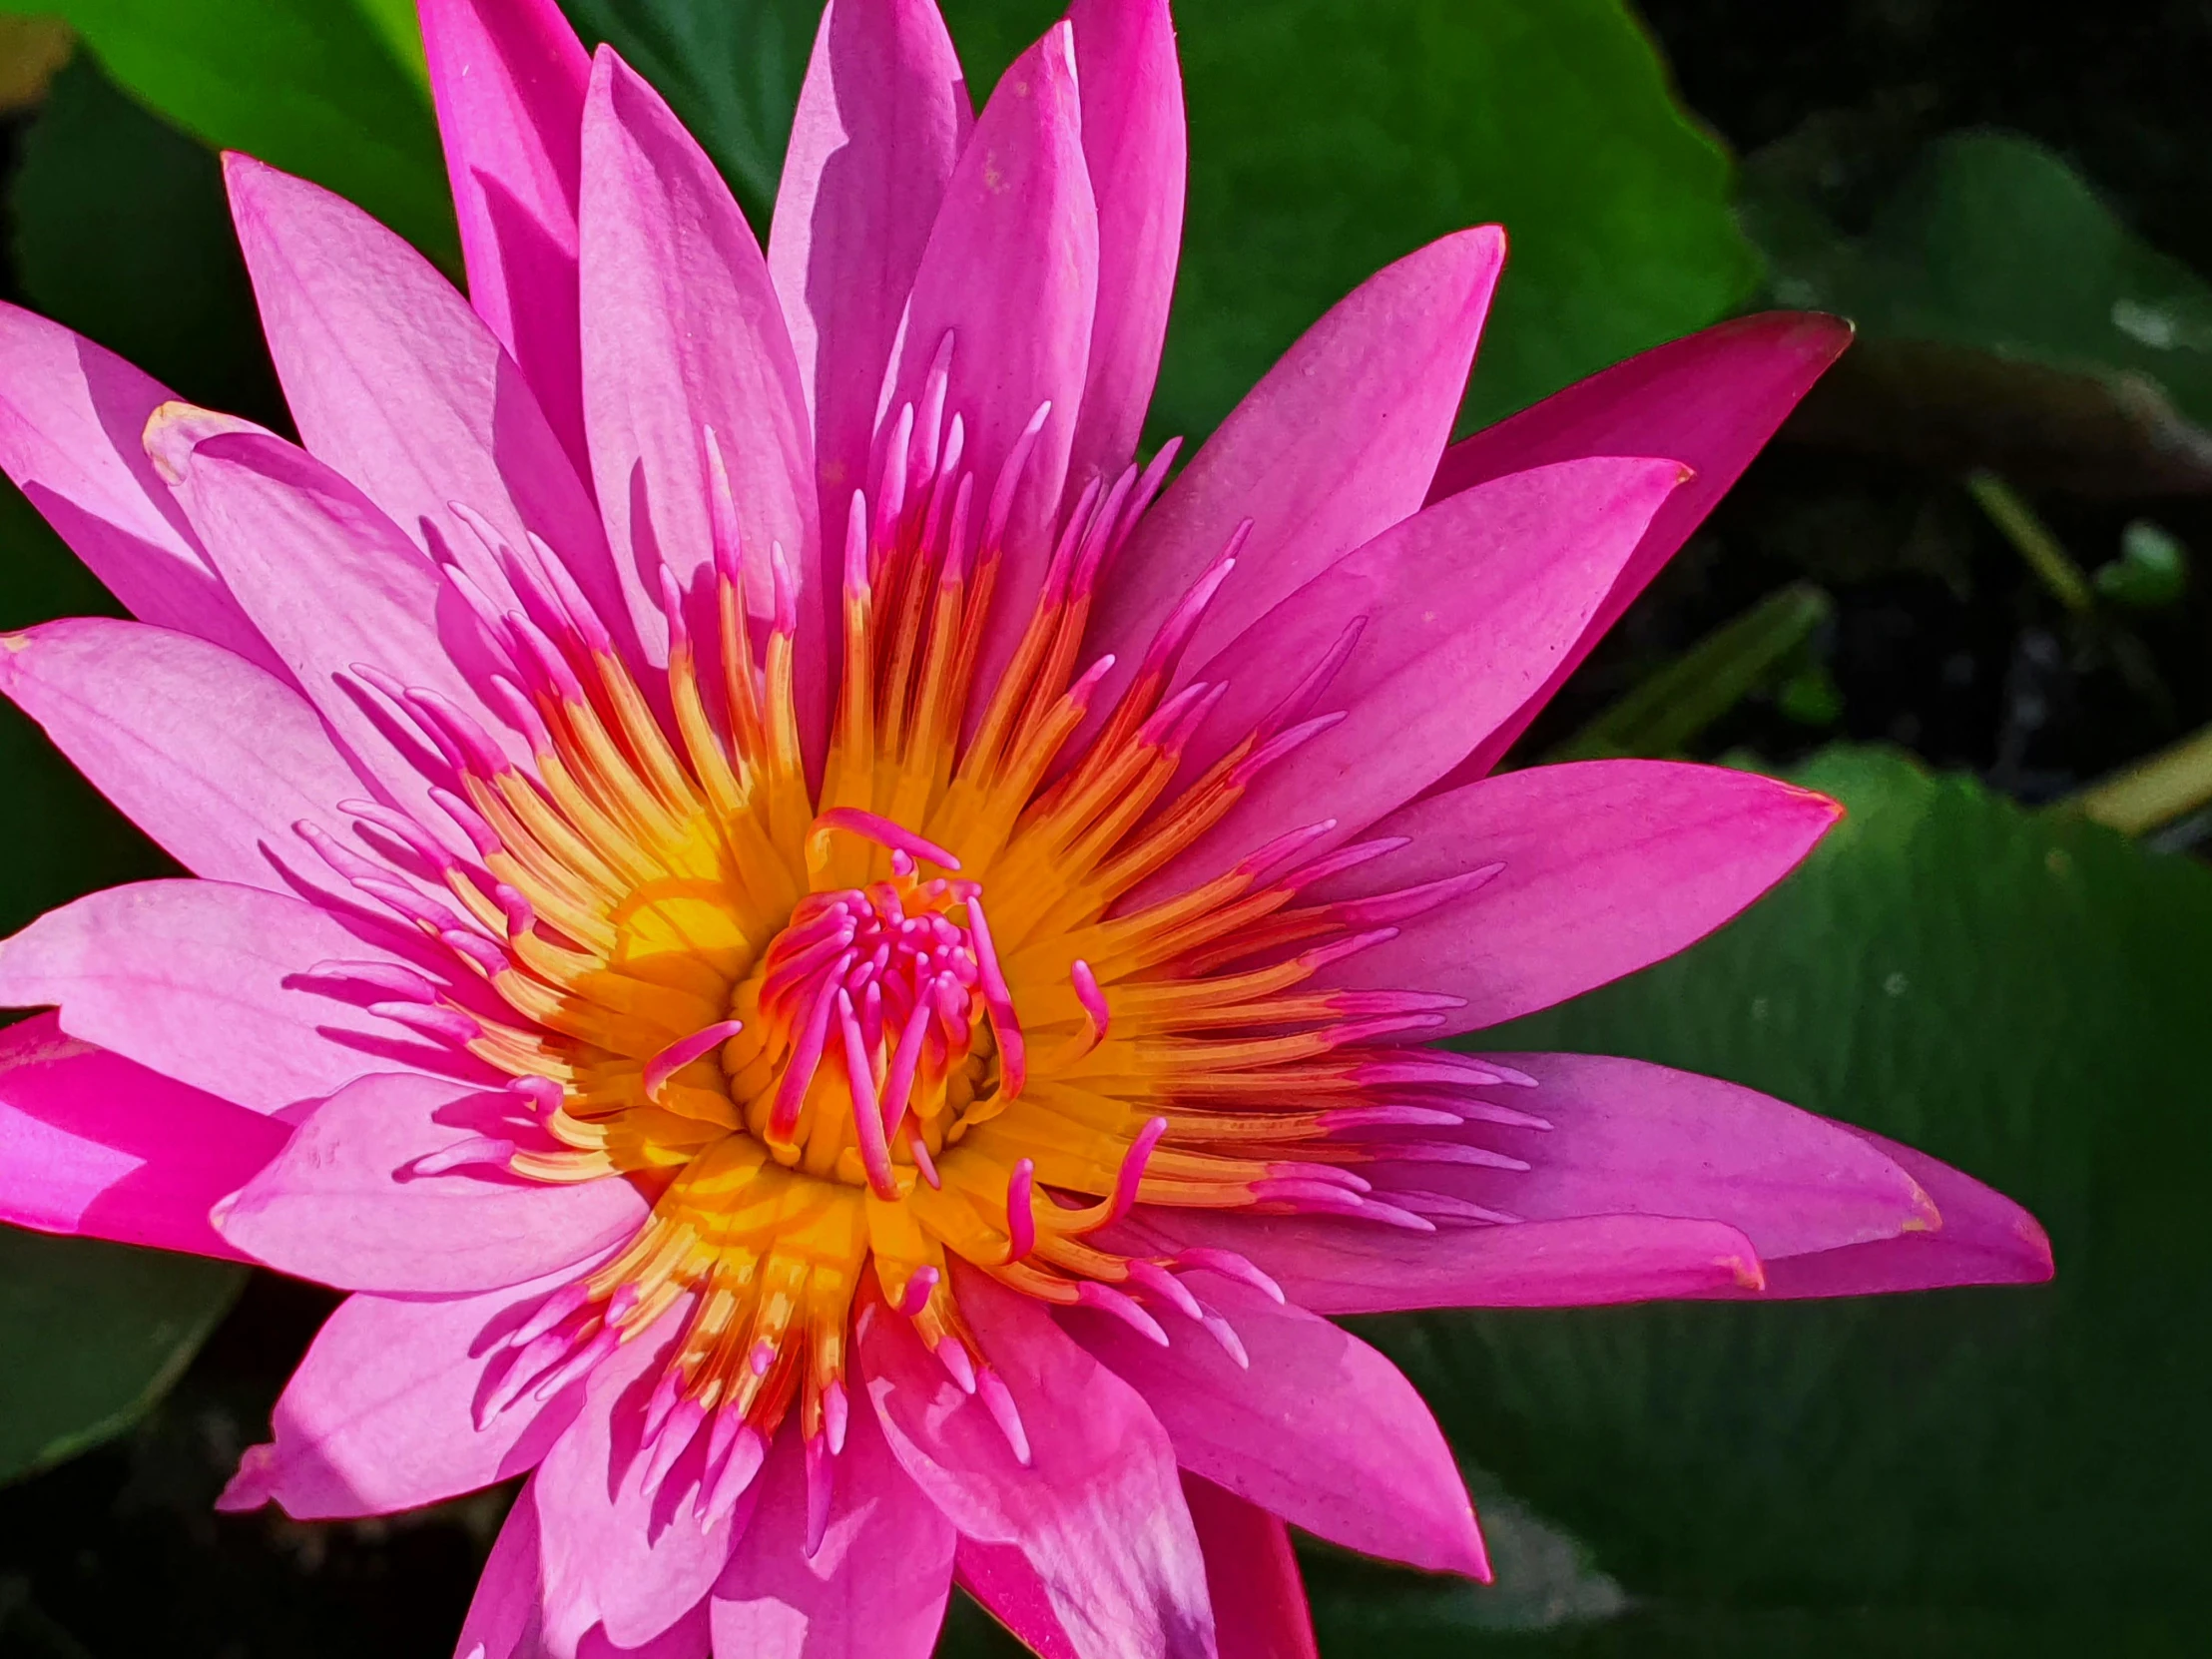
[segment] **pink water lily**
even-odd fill
[[[1827,318],[1755,316],[1644,355],[1447,450],[1504,239],[1488,228],[1448,237],[1384,270],[1323,317],[1188,463],[1136,452],[1164,333],[1183,209],[1182,101],[1167,0],[1085,0],[1012,66],[978,117],[931,0],[837,0],[822,22],[766,254],[699,145],[611,50],[587,58],[551,0],[421,0],[470,295],[343,201],[241,157],[227,163],[235,217],[300,444],[195,407],[48,320],[0,311],[0,463],[139,620],[72,619],[0,639],[0,686],[193,876],[94,893],[0,944],[0,1005],[46,1009],[0,1036],[0,1214],[17,1224],[253,1261],[346,1290],[224,1499],[307,1518],[382,1514],[527,1473],[458,1644],[463,1657],[926,1654],[955,1577],[1042,1655],[1310,1654],[1287,1524],[1376,1556],[1486,1578],[1475,1515],[1429,1411],[1385,1359],[1321,1316],[1395,1309],[1850,1294],[2047,1277],[2042,1233],[2006,1199],[1916,1153],[1732,1085],[1620,1059],[1433,1049],[1660,959],[1721,924],[1797,864],[1838,816],[1826,799],[1736,771],[1624,760],[1488,775],[1515,735],[1701,518],[1845,340]]]

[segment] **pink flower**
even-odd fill
[[[1838,813],[1816,795],[1735,772],[1633,761],[1484,775],[1844,342],[1825,318],[1753,317],[1641,357],[1445,451],[1504,241],[1494,229],[1454,235],[1382,272],[1315,326],[1182,472],[1133,458],[1164,330],[1181,218],[1184,131],[1167,0],[1086,0],[1014,65],[978,118],[930,0],[836,0],[816,47],[766,258],[698,144],[612,52],[588,62],[550,0],[422,0],[474,299],[344,202],[239,157],[229,185],[271,343],[304,446],[193,407],[49,321],[0,315],[0,461],[140,621],[68,620],[0,640],[0,685],[195,877],[94,893],[0,945],[0,1004],[54,1009],[10,1029],[0,1079],[0,1213],[24,1225],[251,1260],[347,1290],[225,1498],[313,1518],[400,1510],[530,1471],[460,1641],[463,1656],[925,1654],[954,1576],[1046,1655],[1310,1652],[1285,1525],[1427,1568],[1487,1576],[1472,1509],[1429,1412],[1384,1359],[1319,1316],[1387,1309],[1839,1294],[2047,1277],[2041,1232],[2005,1199],[1915,1153],[1730,1085],[1623,1060],[1428,1049],[1662,958],[1723,922],[1795,865]]]

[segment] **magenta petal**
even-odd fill
[[[1097,209],[1099,248],[1097,302],[1082,406],[1072,444],[1067,487],[1071,500],[1093,476],[1113,477],[1132,459],[1158,372],[1174,285],[1184,217],[1187,165],[1183,91],[1168,0],[1075,0],[1069,10],[1081,91],[1082,140]]]
[[[1842,815],[1833,801],[1786,784],[1730,769],[1628,760],[1559,765],[1506,774],[1415,802],[1372,826],[1373,837],[1410,837],[1410,845],[1318,887],[1318,897],[1334,900],[1408,887],[1500,863],[1494,878],[1401,924],[1395,937],[1323,970],[1316,982],[1338,986],[1417,988],[1466,998],[1428,1037],[1478,1029],[1545,1007],[1669,956],[1726,922],[1795,867]]]
[[[585,465],[577,320],[579,141],[590,61],[555,0],[419,0],[422,34],[458,221],[470,298],[475,310],[519,365],[577,469]]]
[[[1807,313],[1776,312],[1734,319],[1639,355],[1556,393],[1542,402],[1451,447],[1437,468],[1429,498],[1434,501],[1506,473],[1579,456],[1632,453],[1662,454],[1686,463],[1695,476],[1662,510],[1575,646],[1557,663],[1547,683],[1446,781],[1452,786],[1487,775],[1553,694],[1692,533],[1808,390],[1851,341],[1851,325],[1839,318]]]
[[[617,1176],[559,1186],[529,1181],[491,1165],[468,1164],[428,1175],[415,1172],[417,1162],[483,1137],[539,1137],[512,1096],[416,1075],[369,1076],[343,1088],[305,1115],[284,1151],[243,1189],[219,1224],[225,1237],[258,1260],[282,1271],[345,1289],[406,1293],[466,1293],[514,1285],[586,1259],[633,1236],[651,1208],[627,1179]]]
[[[228,1258],[240,1256],[208,1223],[209,1209],[277,1154],[288,1134],[286,1127],[63,1034],[55,1014],[41,1013],[0,1031],[0,1221],[44,1231]]]
[[[695,635],[714,639],[709,581],[714,545],[705,432],[711,428],[726,465],[743,543],[750,610],[761,617],[773,610],[772,549],[781,547],[803,589],[816,580],[819,544],[812,437],[800,373],[763,254],[720,173],[659,95],[606,47],[597,56],[584,128],[581,283],[587,425],[599,498],[638,632],[655,660],[666,660],[659,570],[666,565],[695,606]],[[801,705],[813,712],[820,703],[822,639],[811,627],[803,637]],[[821,601],[803,590],[802,607],[819,611]]]
[[[541,1547],[535,1495],[535,1479],[525,1482],[508,1512],[482,1570],[455,1651],[456,1659],[548,1659],[541,1637],[542,1590],[539,1561]]]
[[[1181,1483],[1206,1557],[1208,1582],[1219,1629],[1219,1659],[1319,1659],[1306,1594],[1285,1520],[1186,1470]]]
[[[349,482],[304,452],[270,435],[210,427],[197,412],[173,405],[149,426],[148,439],[227,583],[348,751],[404,805],[428,808],[421,761],[396,744],[389,716],[356,677],[360,664],[443,698],[471,717],[518,761],[528,753],[478,694],[494,672],[513,673],[462,596],[437,567]]]
[[[274,1500],[296,1519],[318,1519],[382,1514],[432,1503],[506,1479],[534,1466],[578,1413],[586,1389],[579,1381],[542,1403],[527,1391],[479,1428],[476,1411],[517,1354],[502,1345],[570,1275],[564,1273],[483,1295],[452,1299],[358,1295],[348,1298],[323,1326],[280,1396],[273,1414],[274,1441],[250,1451],[223,1504],[235,1510]]]
[[[1051,1607],[1079,1659],[1181,1659],[1215,1652],[1201,1554],[1178,1486],[1169,1439],[1136,1392],[1074,1344],[1036,1304],[955,1263],[958,1302],[1029,1430],[1030,1461],[1021,1463],[980,1399],[963,1393],[918,1342],[907,1323],[878,1302],[863,1309],[856,1326],[858,1353],[871,1399],[899,1463],[966,1539],[1016,1547],[1042,1582]]]
[[[127,362],[47,318],[0,302],[0,469],[5,471],[94,574],[141,620],[204,638],[280,672],[280,665],[216,575],[189,524],[144,451],[141,437],[151,413],[174,395]]]
[[[951,1582],[955,1536],[951,1526],[894,1461],[872,1410],[852,1411],[845,1448],[832,1459],[830,1516],[821,1546],[810,1559],[805,1552],[808,1506],[804,1452],[796,1424],[787,1425],[759,1477],[762,1487],[754,1514],[713,1594],[711,1617],[717,1649],[753,1659],[927,1659],[935,1644]]]
[[[1358,1339],[1299,1307],[1280,1306],[1260,1291],[1208,1272],[1186,1276],[1191,1292],[1230,1322],[1250,1362],[1241,1368],[1216,1340],[1190,1321],[1164,1318],[1172,1343],[1161,1348],[1111,1317],[1078,1311],[1060,1317],[1064,1329],[1140,1393],[1168,1433],[1180,1465],[1317,1535],[1363,1553],[1483,1579],[1489,1574],[1474,1514],[1452,1455],[1423,1400],[1391,1362]]]
[[[1103,583],[1086,644],[1119,657],[1094,708],[1104,708],[1135,671],[1161,622],[1217,559],[1245,519],[1255,523],[1238,565],[1193,638],[1190,661],[1202,661],[1338,559],[1419,509],[1462,396],[1474,346],[1504,258],[1504,236],[1489,227],[1450,236],[1382,270],[1318,321],[1229,416],[1140,526]]]
[[[346,202],[318,187],[235,155],[225,163],[232,209],[276,368],[305,449],[353,483],[403,532],[431,555],[451,558],[493,596],[507,591],[498,561],[456,512],[455,503],[478,514],[512,548],[534,531],[555,549],[602,615],[619,617],[617,588],[596,508],[518,367],[452,284],[407,243]]]
[[[1327,1218],[1271,1217],[1145,1207],[1135,1213],[1128,1236],[1133,1246],[1159,1255],[1197,1246],[1241,1252],[1277,1282],[1292,1302],[1330,1316],[1449,1307],[1516,1308],[1608,1305],[1729,1293],[1764,1285],[1763,1267],[1748,1237],[1724,1223],[1638,1216],[1598,1216],[1575,1220],[1445,1229],[1416,1236],[1358,1222]]]
[[[556,1654],[573,1654],[591,1626],[604,1622],[606,1638],[619,1648],[638,1648],[672,1631],[705,1600],[731,1555],[734,1523],[704,1531],[689,1505],[705,1436],[656,1491],[644,1488],[649,1458],[641,1451],[646,1403],[678,1330],[673,1315],[616,1351],[592,1376],[583,1412],[548,1454],[535,1479],[547,1645]]]
[[[479,1069],[471,1057],[430,1047],[355,1004],[332,997],[307,971],[325,960],[401,961],[375,928],[349,925],[322,908],[286,895],[206,880],[159,880],[102,890],[49,913],[0,945],[0,1007],[59,1007],[63,1030],[192,1086],[262,1114],[327,1096],[370,1071]]]
[[[934,0],[834,0],[825,10],[797,110],[769,241],[768,261],[814,415],[822,505],[833,530],[841,527],[852,489],[873,486],[867,472],[878,398],[908,294],[972,117],[959,62]]]
[[[1840,1126],[1764,1094],[1729,1082],[1631,1059],[1569,1054],[1513,1054],[1496,1058],[1537,1080],[1537,1088],[1501,1087],[1483,1092],[1551,1124],[1547,1130],[1477,1123],[1474,1138],[1487,1148],[1527,1162],[1526,1171],[1431,1165],[1384,1166],[1376,1183],[1438,1191],[1539,1222],[1605,1215],[1693,1218],[1722,1222],[1745,1233],[1772,1275],[1778,1259],[1898,1238],[1935,1227],[1937,1213],[1929,1193],[1883,1151]]]
[[[1051,522],[1060,499],[1084,384],[1096,302],[1099,249],[1096,210],[1084,156],[1071,32],[1061,23],[1005,71],[961,156],[915,276],[901,349],[889,381],[886,430],[909,402],[921,414],[928,379],[947,334],[953,338],[945,412],[965,422],[965,466],[975,473],[978,505],[990,499],[1004,465],[1041,406],[1052,406],[1010,506],[993,608],[980,650],[972,718],[1029,620],[1050,550]],[[854,480],[874,497],[877,479]]]
[[[1470,748],[1529,697],[1574,640],[1682,473],[1673,461],[1605,458],[1548,467],[1495,480],[1404,520],[1301,587],[1185,679],[1228,688],[1186,753],[1180,781],[1186,786],[1263,724],[1357,626],[1348,656],[1312,705],[1312,715],[1343,715],[1338,723],[1262,771],[1225,818],[1124,902],[1134,908],[1215,877],[1288,827],[1335,820],[1335,829],[1308,849],[1315,855],[1351,838],[1448,773]]]
[[[960,1538],[957,1549],[956,1568],[958,1584],[1001,1625],[1041,1659],[1079,1659],[1078,1653],[1058,1621],[1045,1582],[1019,1546]]]
[[[108,618],[75,618],[42,625],[0,642],[0,690],[36,721],[78,770],[184,866],[207,878],[277,889],[331,880],[292,828],[304,819],[341,837],[350,828],[335,805],[360,792],[357,776],[336,751],[319,717],[292,686],[225,649],[184,634]]]
[[[1928,1193],[1940,1219],[1939,1229],[1905,1233],[1897,1238],[1770,1260],[1765,1298],[1789,1299],[1867,1295],[1970,1285],[2039,1284],[2052,1278],[2053,1264],[2048,1238],[2029,1212],[1981,1183],[1916,1150],[1847,1124],[1834,1126],[1874,1146],[1902,1167]]]

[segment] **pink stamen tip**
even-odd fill
[[[913,857],[953,871],[962,868],[957,857],[944,848],[882,816],[856,808],[832,808],[819,815],[816,821],[816,832],[830,830],[840,830],[858,835],[888,849],[905,852]]]
[[[925,1265],[916,1269],[903,1288],[896,1310],[909,1319],[918,1316],[926,1306],[939,1281],[939,1272],[934,1266]]]
[[[1182,1251],[1174,1258],[1173,1265],[1191,1271],[1208,1271],[1259,1290],[1278,1305],[1286,1305],[1286,1296],[1276,1281],[1239,1253],[1212,1247],[1192,1247]]]
[[[719,434],[711,424],[702,428],[703,446],[708,477],[714,562],[719,580],[742,587],[743,535]]]
[[[508,1091],[520,1097],[530,1105],[538,1115],[549,1115],[562,1107],[566,1098],[565,1088],[560,1083],[542,1076],[528,1075],[512,1079],[507,1086]]]
[[[762,1435],[748,1423],[740,1425],[722,1462],[709,1481],[703,1480],[695,1495],[695,1511],[703,1530],[711,1532],[733,1516],[766,1459],[767,1444]],[[721,1418],[735,1415],[726,1409],[718,1413],[717,1430],[721,1428]]]
[[[1268,739],[1232,771],[1228,782],[1233,786],[1241,788],[1266,769],[1342,723],[1347,717],[1347,711],[1336,711],[1308,720]]]
[[[840,1380],[832,1379],[823,1387],[822,1400],[825,1432],[831,1455],[840,1455],[846,1442],[849,1412],[848,1396]]]
[[[1006,1200],[1006,1218],[1009,1241],[1008,1265],[1023,1260],[1035,1249],[1036,1227],[1033,1209],[1034,1187],[1034,1162],[1024,1157],[1015,1164],[1010,1176]]]
[[[848,598],[865,597],[869,592],[867,557],[869,544],[867,499],[864,491],[855,490],[850,498],[842,566],[842,589]]]
[[[478,1165],[504,1166],[517,1149],[511,1140],[486,1136],[472,1136],[436,1152],[419,1157],[405,1168],[410,1178],[438,1176],[460,1168]]]
[[[428,978],[396,962],[358,962],[332,959],[319,962],[308,970],[308,977],[320,980],[344,980],[386,992],[396,997],[428,1004],[435,1003],[441,994],[438,986]]]
[[[680,1399],[664,1419],[660,1434],[652,1440],[642,1484],[647,1491],[657,1491],[684,1453],[689,1450],[708,1415],[706,1408],[693,1399]]]
[[[756,1341],[748,1356],[748,1366],[756,1377],[765,1378],[774,1366],[778,1351],[773,1343],[764,1338]]]
[[[1000,1049],[1000,1088],[1007,1097],[1019,1097],[1026,1080],[1025,1046],[1022,1032],[982,904],[980,889],[967,884],[972,890],[964,894],[987,1011]]]
[[[649,1100],[658,1100],[662,1090],[675,1074],[740,1033],[744,1028],[741,1021],[724,1019],[670,1045],[648,1060],[643,1073],[644,1090]]]
[[[459,1009],[445,1006],[429,1006],[408,1002],[381,1002],[369,1005],[367,1012],[425,1035],[459,1045],[464,1045],[482,1036],[482,1028],[474,1018]]]
[[[1466,1007],[1467,998],[1444,994],[1385,990],[1363,991],[1347,990],[1334,993],[1329,998],[1331,1006],[1339,1013],[1358,1016],[1408,1013],[1446,1012]]]
[[[1332,907],[1335,916],[1349,926],[1403,923],[1439,907],[1465,897],[1494,879],[1505,867],[1502,862],[1496,862],[1435,881],[1365,898],[1341,901]]]
[[[917,995],[901,1031],[887,1071],[881,1102],[883,1132],[887,1138],[895,1135],[904,1117],[920,1061],[930,1010],[928,999]]]
[[[1303,953],[1298,960],[1311,973],[1397,937],[1400,929],[1388,927],[1373,930],[1315,947]]]
[[[1293,891],[1303,891],[1334,876],[1342,874],[1409,845],[1408,837],[1382,837],[1345,845],[1295,870],[1285,881]]]
[[[605,1315],[606,1322],[611,1326],[622,1326],[643,1302],[643,1292],[636,1281],[627,1281],[617,1287],[608,1300]]]
[[[1000,544],[1016,492],[1053,407],[1050,400],[1041,403],[1011,448],[994,486],[984,523],[983,542],[986,547],[996,549]]]
[[[1100,1225],[1110,1225],[1125,1218],[1137,1202],[1142,1180],[1151,1156],[1170,1127],[1166,1117],[1153,1117],[1140,1131],[1125,1156],[1119,1170],[1105,1221]]]
[[[977,1377],[975,1369],[964,1345],[956,1338],[946,1337],[939,1340],[933,1351],[940,1364],[963,1392],[972,1395],[977,1392]]]
[[[827,1535],[833,1485],[833,1464],[831,1455],[823,1437],[818,1435],[807,1439],[804,1444],[807,1497],[807,1516],[804,1552],[811,1562],[819,1552]]]
[[[856,1144],[869,1185],[878,1198],[895,1202],[899,1194],[889,1154],[869,1058],[860,1025],[848,990],[838,989],[836,1000]]]
[[[451,792],[440,787],[433,787],[428,791],[429,798],[465,835],[481,856],[502,850],[504,844],[487,821],[470,806]]]
[[[910,1155],[926,1184],[933,1190],[941,1190],[942,1181],[918,1126],[913,1126],[909,1130],[907,1143]]]
[[[672,657],[688,656],[692,650],[683,592],[673,572],[664,563],[658,571],[660,594],[663,613],[669,632],[669,646]]]
[[[1264,844],[1239,861],[1237,871],[1256,883],[1338,829],[1338,820],[1329,819],[1288,832]]]
[[[1115,1318],[1158,1346],[1166,1347],[1171,1344],[1167,1332],[1143,1307],[1125,1294],[1101,1284],[1086,1281],[1079,1284],[1077,1290],[1078,1304]]]
[[[798,612],[796,585],[790,563],[780,542],[772,542],[771,547],[771,563],[773,606],[772,632],[777,636],[790,638],[797,632]]]
[[[1383,1127],[1456,1127],[1462,1120],[1456,1112],[1407,1104],[1386,1104],[1334,1110],[1322,1114],[1319,1122],[1324,1130],[1333,1133],[1350,1130]]]
[[[1228,1320],[1216,1311],[1209,1308],[1202,1311],[1199,1323],[1240,1370],[1250,1370],[1250,1359],[1240,1337]]]
[[[509,940],[518,939],[532,930],[536,921],[535,910],[527,897],[511,884],[502,882],[495,885],[492,897],[501,910],[508,927]]]
[[[1024,1467],[1030,1466],[1032,1459],[1030,1443],[1018,1407],[1004,1382],[994,1370],[985,1366],[976,1374],[974,1390],[1004,1436],[1018,1463]]]
[[[1065,697],[1077,707],[1087,710],[1100,685],[1112,671],[1118,659],[1114,653],[1106,653],[1099,658],[1070,685]]]
[[[1094,1040],[1103,1040],[1110,1028],[1110,1008],[1092,969],[1086,960],[1078,959],[1072,963],[1070,974],[1072,985],[1091,1025]]]
[[[522,1349],[542,1338],[584,1307],[590,1301],[588,1289],[580,1282],[565,1287],[548,1296],[535,1312],[505,1340],[504,1346],[510,1349]]]
[[[1203,1308],[1186,1286],[1169,1271],[1158,1264],[1138,1257],[1126,1263],[1130,1282],[1146,1292],[1166,1302],[1187,1318],[1197,1322],[1203,1318]]]
[[[679,1370],[672,1366],[663,1372],[646,1405],[642,1439],[650,1444],[659,1438],[663,1427],[682,1394],[683,1379]]]
[[[835,985],[833,979],[826,981],[817,989],[808,1019],[779,1087],[769,1125],[771,1136],[788,1141],[798,1123],[810,1088],[826,1047],[830,1022],[834,1010]]]
[[[464,929],[445,929],[440,932],[440,939],[447,947],[474,964],[489,978],[495,978],[513,965],[505,952],[483,935]]]

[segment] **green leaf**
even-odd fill
[[[561,0],[563,8],[589,46],[607,41],[665,96],[729,181],[759,236],[765,241],[797,99],[823,7],[819,0]]]
[[[1663,965],[1492,1034],[1484,1046],[1625,1053],[1730,1078],[1920,1146],[2027,1203],[2053,1236],[2056,1284],[1847,1302],[1443,1316],[1367,1325],[1420,1383],[1455,1442],[1590,1546],[1599,1565],[1657,1611],[1630,1623],[1646,1636],[1590,1652],[2051,1652],[2055,1633],[2126,1619],[2149,1628],[2198,1596],[2212,1525],[2202,1495],[2211,1476],[2212,1268],[2201,1230],[2212,1159],[2203,1034],[2212,996],[2212,872],[2075,819],[2033,816],[1961,779],[1934,779],[1895,754],[1846,749],[1828,752],[1798,778],[1845,801],[1851,815],[1798,875],[1732,927]],[[2117,1631],[2074,1651],[2116,1651]],[[1699,1609],[1736,1608],[1717,1628]]]
[[[249,278],[230,224],[218,160],[205,146],[170,127],[119,91],[90,58],[82,54],[57,76],[44,106],[22,137],[20,164],[10,191],[15,266],[30,304],[127,358],[192,400],[284,426],[283,407],[263,341]]]
[[[243,1267],[90,1240],[57,1238],[0,1226],[0,1349],[9,1359],[0,1370],[0,1481],[14,1479],[73,1455],[129,1427],[173,1383],[234,1301],[247,1277]]]
[[[2173,534],[2150,520],[2139,519],[2129,522],[2122,531],[2120,558],[2098,568],[2093,578],[2098,592],[2133,609],[2160,609],[2178,602],[2188,589],[2189,559],[2187,547]]]
[[[398,45],[396,4],[378,0],[376,20],[350,0],[2,0],[6,13],[60,14],[82,33],[114,78],[144,102],[213,146],[240,151],[321,184],[360,206],[451,269],[458,270],[458,242],[437,135],[419,70]]]

